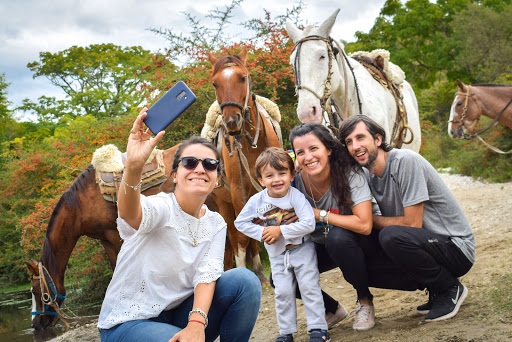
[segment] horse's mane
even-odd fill
[[[90,183],[90,178],[95,176],[95,171],[92,165],[88,165],[90,166],[82,172],[78,177],[71,185],[68,190],[65,191],[59,200],[53,211],[48,225],[46,237],[48,238],[53,226],[54,221],[62,207],[65,203],[69,208],[75,208],[79,206],[79,201],[78,193],[84,191],[88,183]]]
[[[233,55],[231,56],[224,56],[219,58],[213,69],[213,74],[215,74],[222,68],[227,64],[233,63],[234,64],[241,67],[245,68],[245,66],[242,61],[239,55]]]
[[[511,85],[497,84],[477,83],[479,84],[472,84],[472,86],[487,87],[512,87]]]
[[[95,171],[92,165],[89,165],[89,168],[85,169],[64,193],[59,200],[52,213],[47,229],[46,236],[43,242],[43,246],[40,259],[41,261],[45,260],[44,265],[49,269],[55,269],[56,265],[54,252],[49,241],[50,235],[56,219],[64,204],[66,204],[70,209],[78,207],[80,201],[78,195],[79,192],[83,192],[90,181],[92,176],[94,180]]]

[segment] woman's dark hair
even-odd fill
[[[217,171],[219,175],[222,171],[222,162],[220,154],[216,147],[209,141],[201,137],[197,136],[193,136],[190,138],[182,142],[176,151],[173,160],[171,174],[177,171],[179,165],[179,161],[182,155],[184,149],[189,146],[198,144],[207,147],[213,151],[215,155],[215,159],[220,161],[219,167]]]
[[[338,132],[337,137],[344,147],[345,145],[345,141],[348,135],[350,135],[354,130],[356,125],[360,122],[364,122],[368,131],[375,140],[379,134],[382,138],[382,144],[378,147],[388,153],[393,147],[389,145],[386,141],[386,133],[384,129],[374,121],[368,117],[364,115],[356,115],[351,117],[350,117],[343,122]],[[353,163],[356,163],[354,159]]]
[[[277,170],[281,171],[285,170],[289,170],[293,176],[295,169],[294,161],[287,152],[280,148],[274,147],[269,147],[262,152],[258,157],[255,163],[255,173],[257,178],[260,179],[262,178],[262,171],[264,167],[268,165]]]
[[[354,167],[348,152],[332,134],[327,128],[320,124],[308,123],[304,123],[292,129],[289,136],[289,141],[291,142],[293,150],[295,151],[293,144],[295,138],[311,134],[315,135],[330,152],[329,160],[331,176],[331,189],[338,202],[338,206],[343,213],[349,212],[353,202],[351,199],[350,186],[348,178],[350,172]]]

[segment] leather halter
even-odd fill
[[[50,274],[40,261],[38,264],[39,276],[34,275],[33,279],[37,280],[38,279],[40,280],[41,298],[42,306],[42,310],[35,311],[31,311],[31,315],[39,315],[60,316],[58,310],[63,303],[66,298],[66,295],[62,295],[57,292],[54,282]],[[53,308],[57,311],[47,311],[51,308]],[[60,305],[57,301],[57,298],[61,300]]]
[[[463,132],[463,137],[467,140],[471,140],[476,137],[487,147],[495,152],[502,154],[508,154],[512,153],[512,149],[506,152],[499,149],[491,145],[482,139],[480,135],[498,124],[497,121],[506,110],[512,103],[512,98],[500,112],[487,127],[478,132],[474,133],[473,131],[475,126],[477,127],[479,122],[480,117],[478,117],[470,127],[467,127],[465,123],[468,102],[470,97],[474,97],[474,101],[478,106],[481,112],[482,108],[476,98],[475,93],[470,93],[471,86],[467,84],[467,92],[465,93],[459,91],[456,93],[466,97],[463,109],[460,120],[448,120],[449,123],[458,123],[463,127],[468,129],[471,134],[467,134]]]
[[[465,96],[465,100],[463,109],[460,120],[450,120],[447,122],[459,124],[472,133],[470,134],[463,133],[464,139],[470,140],[480,135],[488,130],[497,124],[497,121],[506,110],[512,103],[512,98],[487,127],[478,132],[474,133],[474,127],[478,125],[480,117],[479,117],[468,127],[465,123],[468,106],[469,97],[473,97],[473,99],[482,112],[482,108],[474,93],[470,93],[471,86],[467,84],[467,91],[466,93],[458,91],[457,94]]]
[[[359,106],[359,114],[362,114],[362,109],[357,82],[353,69],[339,43],[330,37],[326,38],[316,35],[310,35],[299,40],[295,45],[294,50],[296,49],[295,61],[293,66],[294,68],[296,93],[301,89],[307,90],[320,100],[321,107],[328,115],[329,120],[331,123],[330,128],[336,131],[341,124],[338,119],[339,115],[336,107],[334,114],[331,107],[331,80],[333,72],[332,69],[332,62],[340,52],[343,56],[341,62],[349,67],[350,70],[354,79]],[[317,40],[324,41],[327,47],[329,60],[327,77],[324,83],[324,89],[322,97],[309,87],[301,84],[300,61],[300,53],[303,41]],[[348,119],[348,97],[347,74],[346,67],[343,68],[345,84],[344,103],[344,115],[342,120]],[[334,41],[338,47],[332,46]]]
[[[258,182],[252,177],[247,159],[243,153],[241,140],[243,140],[243,134],[246,137],[252,148],[258,148],[257,142],[259,138],[261,127],[261,122],[263,119],[260,114],[256,102],[256,95],[251,90],[251,79],[249,73],[246,74],[247,82],[247,89],[245,98],[245,102],[243,106],[236,102],[224,102],[219,105],[222,114],[223,130],[232,136],[234,136],[233,146],[237,153],[237,158],[242,186],[244,205],[248,199],[245,191],[244,182],[244,171],[248,174],[250,182],[258,192],[262,190],[262,188]],[[251,96],[253,100],[256,113],[256,132],[254,138],[252,138],[249,132],[245,129],[245,123],[242,124],[240,131],[234,132],[228,132],[226,123],[222,111],[225,106],[234,106],[241,109],[245,121],[251,124],[253,123],[250,117],[250,109],[249,103]],[[233,157],[233,151],[228,136],[224,135],[224,142],[228,150],[229,157]],[[234,63],[227,63],[223,65],[224,68],[238,65]]]

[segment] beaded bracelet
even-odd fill
[[[136,186],[133,186],[127,183],[126,182],[124,179],[124,174],[120,182],[124,183],[125,187],[124,188],[125,195],[127,194],[126,191],[126,186],[130,187],[131,188],[135,191],[137,191],[140,187],[142,184],[142,178],[140,181]]]
[[[205,312],[199,308],[195,308],[197,309],[194,309],[189,312],[188,319],[190,322],[190,318],[192,314],[193,313],[197,313],[201,315],[205,320],[205,324],[204,322],[205,328],[208,326],[208,318]]]

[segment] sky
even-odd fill
[[[34,0],[8,1],[0,1],[0,73],[4,73],[9,84],[8,93],[8,100],[12,103],[11,108],[21,105],[23,99],[28,98],[34,102],[42,95],[64,99],[63,92],[43,77],[33,78],[33,73],[27,68],[27,64],[39,60],[39,52],[48,52],[54,53],[76,46],[87,46],[92,44],[111,43],[121,46],[140,46],[152,52],[162,51],[169,45],[165,39],[147,29],[154,28],[167,28],[187,34],[189,27],[184,13],[190,13],[203,23],[207,24],[206,14],[215,8],[224,9],[232,0],[194,0],[190,1],[166,0]],[[319,25],[338,8],[341,8],[330,36],[336,39],[342,39],[349,42],[356,40],[353,34],[357,31],[368,32],[373,25],[385,0],[356,1],[352,0],[302,0],[303,10],[299,17],[304,24]],[[263,18],[266,10],[270,12],[272,17],[285,14],[287,9],[299,2],[289,0],[244,0],[234,12],[231,22],[237,23],[256,18]],[[16,118],[23,120],[27,118],[26,113],[15,113]],[[237,25],[227,27],[233,32],[237,32]]]

